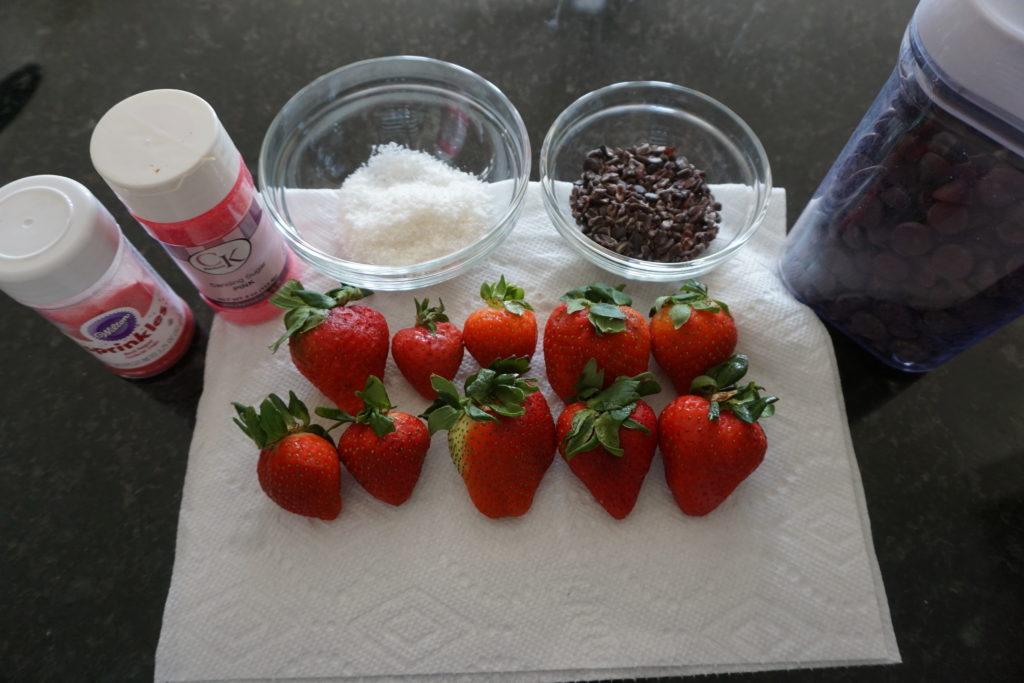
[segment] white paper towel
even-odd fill
[[[435,436],[418,487],[409,501],[398,509],[373,499],[348,476],[343,483],[344,512],[333,522],[314,521],[282,511],[264,496],[256,481],[256,449],[231,422],[233,400],[255,404],[272,391],[283,395],[292,388],[311,406],[328,402],[292,367],[286,349],[273,356],[266,347],[282,330],[279,319],[254,327],[235,327],[217,318],[210,335],[205,381],[185,480],[173,574],[156,659],[157,680],[347,679],[408,680],[434,675],[441,681],[561,681],[900,661],[878,567],[829,337],[815,316],[787,294],[774,269],[785,230],[785,194],[775,189],[767,221],[741,254],[704,278],[714,296],[730,303],[739,328],[739,350],[750,356],[750,377],[781,398],[775,416],[762,422],[770,444],[764,463],[720,508],[704,518],[687,518],[675,506],[657,458],[631,515],[621,522],[609,517],[557,457],[524,518],[493,521],[476,512],[447,453],[445,433]],[[536,184],[532,184],[520,223],[489,262],[456,279],[414,294],[443,299],[456,324],[478,305],[478,286],[501,275],[524,288],[542,323],[565,291],[593,281],[621,282],[570,252],[547,220]],[[393,332],[413,322],[413,293],[377,293],[363,302],[384,312]],[[394,404],[415,415],[427,406],[389,361],[385,382]],[[641,312],[677,285],[629,282],[626,289]],[[561,404],[546,385],[539,349],[532,369],[557,416]],[[649,401],[659,411],[670,401],[671,384],[661,377],[664,391]],[[457,383],[476,367],[467,353]],[[306,285],[325,288],[333,283],[308,275]]]

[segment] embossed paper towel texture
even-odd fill
[[[474,509],[448,456],[444,433],[435,437],[416,492],[398,509],[375,500],[349,478],[343,484],[344,509],[339,519],[326,524],[283,512],[262,495],[255,476],[256,450],[232,423],[231,400],[257,403],[270,392],[294,390],[310,404],[327,403],[292,367],[285,349],[272,356],[266,346],[280,333],[280,320],[253,327],[235,327],[216,319],[210,336],[205,382],[184,487],[173,576],[156,659],[158,680],[409,677],[439,674],[442,680],[550,681],[898,661],[899,656],[877,567],[829,339],[816,317],[786,294],[774,271],[785,228],[785,195],[776,189],[767,222],[741,254],[705,278],[713,294],[731,303],[754,379],[781,397],[776,416],[763,422],[770,446],[763,464],[719,509],[704,518],[687,518],[675,506],[657,458],[631,516],[620,522],[609,517],[557,457],[542,483],[530,512],[520,519],[488,520]],[[523,215],[510,239],[484,265],[457,279],[415,294],[443,300],[459,324],[477,304],[479,283],[502,274],[525,288],[542,324],[563,292],[590,281],[619,281],[576,256],[565,247],[543,213],[538,186],[531,185]],[[393,331],[411,323],[413,293],[377,293],[365,302],[384,312]],[[398,407],[414,414],[426,407],[389,360],[385,384]],[[656,297],[675,287],[630,282],[626,289],[644,314]],[[532,369],[556,414],[562,404],[549,392],[539,352]],[[651,403],[659,411],[670,399],[668,381]],[[459,380],[475,368],[468,353]],[[325,280],[307,275],[307,285],[329,286]]]

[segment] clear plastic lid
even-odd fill
[[[117,253],[122,237],[116,221],[89,190],[76,181],[61,176],[40,175],[20,179],[0,188],[0,289],[16,300],[30,306],[47,306],[75,297],[96,283],[107,273]]]
[[[948,87],[976,105],[1020,130],[1024,130],[1024,0],[922,0],[915,12],[912,24],[921,48],[931,61],[931,65]]]

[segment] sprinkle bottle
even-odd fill
[[[90,152],[95,168],[139,222],[160,243],[196,286],[204,300],[225,319],[236,324],[256,324],[280,315],[281,311],[268,300],[291,276],[292,258],[289,249],[273,227],[243,159],[208,102],[191,93],[167,89],[141,92],[116,104],[98,122],[91,137]]]
[[[185,302],[177,296],[125,238],[115,220],[88,189],[73,180],[61,176],[45,175],[23,178],[0,188],[0,288],[15,300],[35,310],[117,375],[129,378],[148,378],[169,369],[187,351],[194,332],[194,316]]]

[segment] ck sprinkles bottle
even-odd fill
[[[117,375],[130,378],[150,377],[170,368],[185,353],[193,336],[194,322],[192,312],[124,237],[112,216],[83,185],[62,176],[44,175],[20,179],[0,188],[0,288],[15,300],[35,310]]]
[[[142,226],[161,243],[195,285],[205,301],[228,321],[239,324],[257,324],[282,313],[268,299],[290,277],[291,255],[281,236],[274,230],[246,165],[209,103],[193,94],[178,90],[165,89],[139,93],[115,105],[99,121],[92,134],[90,149],[93,165]]]

